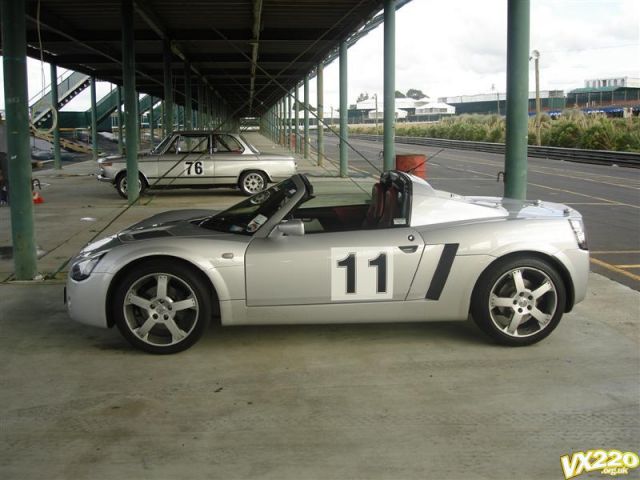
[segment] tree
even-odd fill
[[[356,102],[358,103],[369,99],[369,96],[367,92],[362,92],[364,93],[360,93],[360,94],[357,98]]]
[[[406,95],[401,92],[398,90],[396,90],[395,93],[395,98],[406,98]]]
[[[412,88],[407,91],[406,96],[407,97],[417,100],[428,97],[421,90]]]

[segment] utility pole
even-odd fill
[[[534,60],[535,70],[535,75],[536,113],[535,121],[536,137],[536,145],[539,146],[541,145],[541,106],[540,93],[539,70],[539,60],[540,54],[538,50],[533,50],[531,56]]]

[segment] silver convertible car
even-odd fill
[[[194,345],[212,318],[219,318],[222,325],[436,321],[467,319],[470,314],[481,329],[500,343],[517,346],[531,344],[545,338],[558,324],[563,314],[585,297],[589,260],[581,214],[565,205],[484,197],[464,197],[436,190],[417,176],[390,170],[374,185],[370,204],[317,206],[309,179],[298,174],[219,213],[200,210],[169,211],[149,218],[114,235],[86,246],[72,261],[65,295],[68,311],[74,320],[101,327],[116,326],[131,344],[152,353],[174,353]]]
[[[296,165],[293,157],[284,155],[261,153],[239,134],[211,131],[177,131],[166,137],[150,152],[142,153],[138,158],[140,192],[150,187],[175,188],[192,188],[237,187],[246,195],[251,195],[266,189],[269,183],[286,179],[296,172]],[[126,157],[120,156],[110,156],[98,161],[98,180],[112,183],[121,197],[127,197]]]

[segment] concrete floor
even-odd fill
[[[591,274],[588,298],[566,316],[552,336],[536,346],[516,349],[494,346],[470,323],[211,328],[194,348],[178,355],[160,358],[133,350],[116,331],[97,329],[70,322],[62,303],[62,281],[0,283],[0,479],[205,479],[492,479],[562,478],[560,455],[595,448],[637,451],[640,440],[640,293],[601,276]],[[50,273],[125,207],[113,189],[86,175],[93,166],[79,164],[61,174],[43,172],[46,203],[36,207],[38,242],[45,252],[38,265],[43,273]],[[162,210],[187,206],[221,207],[240,199],[234,191],[178,191],[153,194],[139,205],[126,211],[105,233]],[[329,195],[360,195],[353,185],[301,163]],[[0,273],[10,270],[10,261],[0,259]],[[1,209],[0,220],[7,220],[8,209]]]
[[[504,348],[490,344],[471,323],[211,328],[195,347],[179,355],[161,357],[144,354],[130,348],[116,331],[97,329],[70,322],[62,305],[62,284],[1,284],[2,312],[0,343],[0,403],[3,407],[0,441],[0,478],[7,479],[167,479],[172,478],[267,479],[466,479],[561,478],[560,455],[590,448],[637,450],[640,433],[640,355],[637,317],[640,293],[593,273],[587,300],[565,317],[556,331],[543,343],[527,348]]]

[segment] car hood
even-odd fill
[[[198,226],[196,221],[215,214],[218,211],[201,209],[189,209],[185,210],[175,210],[161,213],[143,220],[113,235],[89,243],[81,250],[78,256],[87,256],[111,249],[121,244],[126,243],[164,237],[194,237],[198,236],[217,237],[227,237],[231,234],[205,229]]]
[[[214,231],[202,228],[197,225],[198,221],[211,216],[217,213],[217,211],[201,209],[186,209],[169,211],[158,214],[141,221],[120,232],[118,236],[121,241],[126,242],[173,236],[183,237],[204,236],[226,236],[230,234]]]

